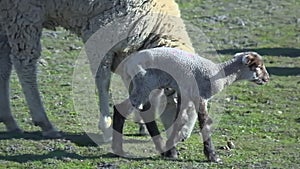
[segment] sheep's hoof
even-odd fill
[[[124,157],[127,158],[125,157],[129,158],[130,157],[129,153],[126,152],[122,150],[119,150],[113,149],[113,152],[112,153],[117,157]]]
[[[61,133],[55,129],[54,129],[47,131],[43,131],[42,133],[43,137],[51,139],[60,138],[62,137]]]
[[[104,117],[100,118],[100,120],[98,124],[98,128],[102,130],[103,131],[107,129],[112,127],[112,118],[109,116],[102,116]]]
[[[112,140],[112,131],[113,133],[112,127],[108,128],[107,128],[103,130],[102,129],[103,134],[102,137],[102,141],[105,143],[111,142]]]
[[[218,163],[222,163],[222,161],[218,156],[214,154],[214,155],[209,156],[208,159],[209,162]]]
[[[166,158],[177,159],[178,158],[178,154],[179,154],[175,147],[174,147],[169,150],[163,153],[161,153],[162,156]]]

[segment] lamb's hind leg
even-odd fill
[[[12,64],[9,57],[10,51],[7,38],[5,35],[0,35],[0,85],[0,122],[2,122],[6,125],[7,131],[12,132],[22,132],[18,126],[11,113],[10,105],[9,92],[9,80],[11,73],[12,68]]]
[[[202,136],[204,147],[204,153],[207,158],[210,162],[220,162],[221,160],[217,155],[214,149],[214,147],[211,138],[211,129],[212,119],[208,116],[207,107],[207,101],[202,101],[200,104],[198,115],[198,119]]]
[[[59,132],[55,128],[49,121],[42,103],[38,89],[36,72],[37,66],[37,61],[40,56],[41,47],[40,40],[41,35],[42,31],[42,26],[40,22],[36,24],[32,23],[24,24],[27,22],[19,21],[24,25],[17,25],[18,21],[16,23],[12,23],[7,31],[11,49],[10,57],[19,78],[30,111],[34,124],[41,127],[43,131],[43,135],[51,138],[60,137]],[[21,17],[19,19],[25,19]]]

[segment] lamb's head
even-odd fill
[[[237,53],[233,56],[241,58],[242,62],[246,67],[242,70],[240,77],[242,79],[246,79],[256,83],[257,84],[262,85],[268,82],[270,78],[268,73],[266,69],[263,61],[262,56],[255,52],[244,52],[240,53]]]

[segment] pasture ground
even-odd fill
[[[22,135],[13,135],[6,133],[4,125],[0,123],[0,168],[165,168],[300,168],[300,43],[300,2],[296,0],[281,1],[277,0],[252,1],[236,0],[225,0],[221,2],[210,0],[178,0],[182,13],[183,18],[187,21],[190,33],[196,48],[201,49],[201,53],[209,56],[209,50],[215,49],[219,55],[218,60],[224,60],[230,58],[235,52],[247,50],[256,51],[264,56],[266,65],[271,75],[271,82],[264,86],[257,86],[249,82],[239,82],[229,87],[211,101],[211,112],[216,118],[216,124],[214,128],[213,140],[219,155],[223,159],[223,164],[207,163],[202,151],[203,147],[196,127],[190,139],[178,146],[181,154],[178,160],[168,160],[160,158],[155,152],[147,152],[146,147],[137,145],[140,158],[132,159],[112,157],[105,149],[110,146],[106,144],[98,146],[94,144],[84,132],[80,113],[75,111],[72,96],[72,80],[75,61],[83,45],[79,39],[71,34],[61,29],[56,32],[45,30],[42,41],[43,45],[42,64],[39,68],[39,79],[40,87],[49,118],[58,128],[64,132],[64,139],[42,139],[40,129],[32,125],[25,101],[15,74],[12,75],[11,94],[13,113],[21,127],[27,132]],[[134,135],[138,128],[132,123],[126,125],[127,140],[149,141],[150,137],[138,137]],[[237,148],[230,150],[222,149],[228,140],[235,144]],[[205,34],[207,39],[197,39],[199,29]],[[152,153],[151,157],[143,156],[143,152],[146,156]]]

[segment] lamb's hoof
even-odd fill
[[[46,138],[51,139],[61,138],[62,136],[60,132],[55,129],[54,129],[47,131],[43,131],[42,134],[42,136]]]
[[[161,153],[162,156],[166,158],[175,159],[177,159],[179,154],[175,147],[173,148],[172,148],[169,150],[163,153]]]

